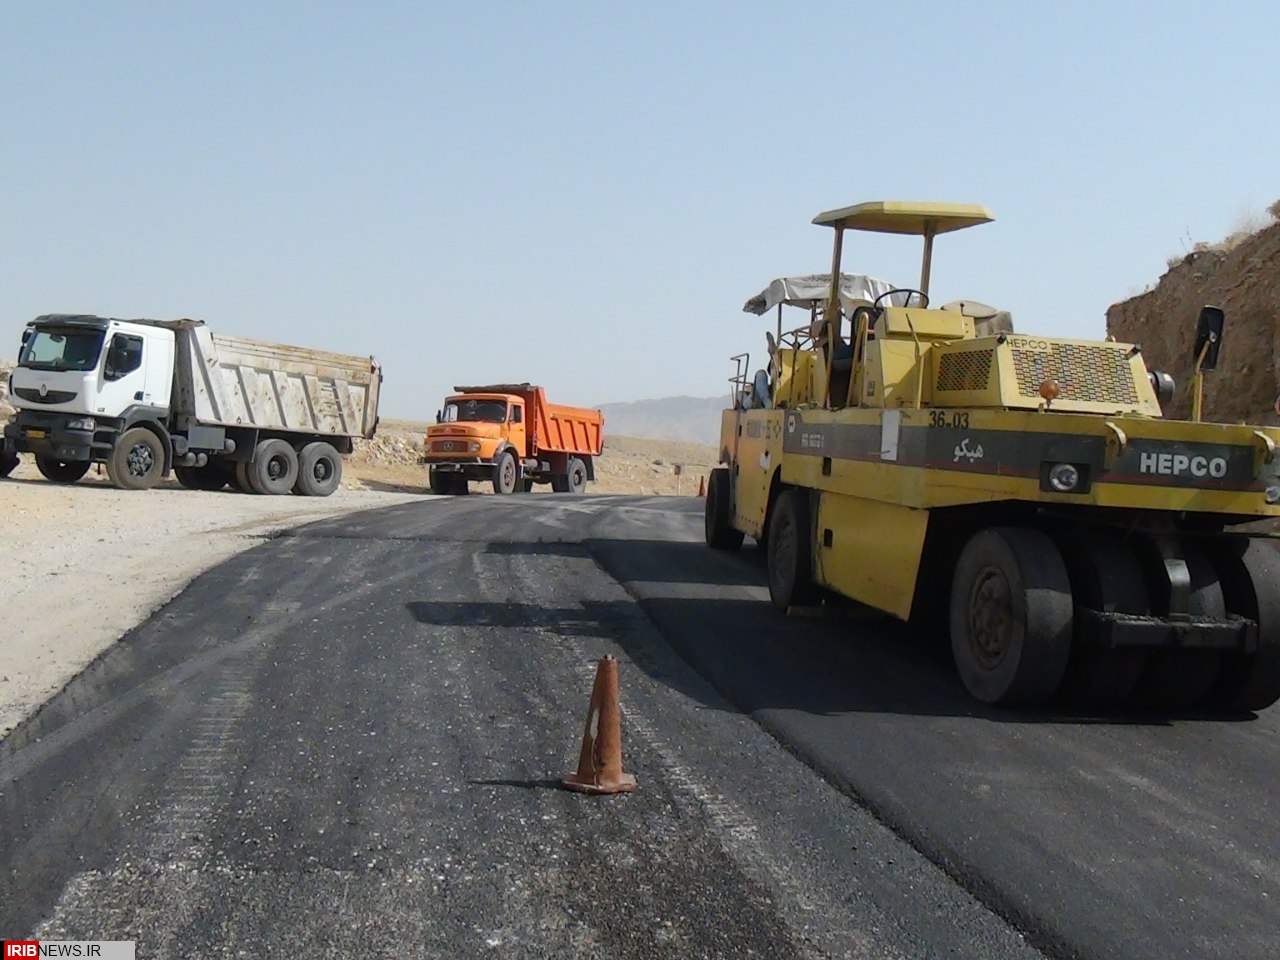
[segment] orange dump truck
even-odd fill
[[[548,403],[543,387],[523,383],[480,386],[456,386],[437,416],[437,424],[428,428],[423,461],[429,465],[431,491],[440,494],[467,494],[469,480],[490,481],[496,493],[529,492],[535,483],[549,483],[555,492],[582,493],[588,480],[594,480],[594,458],[600,455],[603,445],[603,414],[599,411]]]

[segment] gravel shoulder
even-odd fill
[[[211,493],[183,489],[172,481],[147,492],[120,492],[92,474],[76,485],[62,486],[43,481],[28,457],[6,481],[0,481],[0,604],[5,626],[0,635],[0,738],[6,735],[121,636],[181,591],[197,574],[279,532],[316,519],[424,499],[420,495],[344,488],[327,498],[257,497],[227,491]]]

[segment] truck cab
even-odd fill
[[[10,377],[10,402],[18,412],[5,431],[6,441],[15,451],[33,453],[43,474],[62,481],[81,477],[93,460],[103,460],[113,445],[113,438],[139,421],[163,421],[168,417],[174,370],[175,336],[172,330],[125,320],[76,315],[44,315],[31,322],[24,331],[18,362]]]

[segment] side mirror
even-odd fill
[[[442,411],[438,410],[435,416],[436,423],[438,424],[442,422]]]
[[[1192,358],[1192,366],[1201,370],[1213,370],[1216,366],[1223,333],[1225,313],[1220,307],[1206,305],[1202,307],[1198,318],[1194,351]]]
[[[21,338],[21,345],[25,346],[31,338],[34,331],[29,328],[23,330]]]

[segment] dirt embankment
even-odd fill
[[[1140,343],[1148,367],[1172,373],[1177,384],[1174,401],[1164,410],[1166,417],[1189,418],[1195,327],[1200,307],[1209,303],[1225,309],[1226,325],[1217,369],[1205,375],[1205,418],[1218,422],[1280,423],[1274,407],[1280,388],[1280,223],[1274,223],[1252,234],[1234,236],[1215,246],[1202,245],[1173,266],[1151,291],[1112,306],[1107,311],[1107,330],[1120,341]]]

